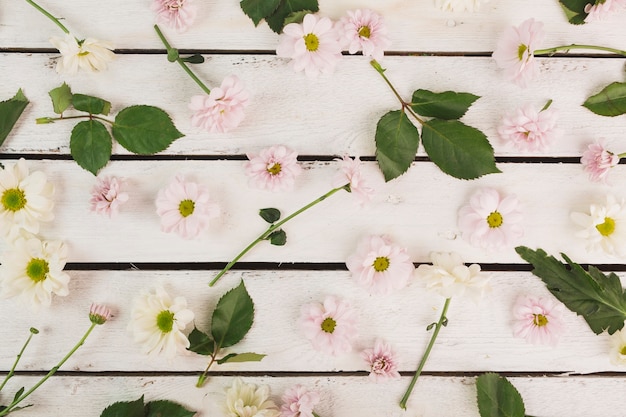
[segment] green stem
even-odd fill
[[[535,50],[532,55],[552,54],[558,51],[565,51],[567,52],[572,49],[580,49],[597,50],[609,52],[621,55],[626,56],[626,51],[607,47],[591,45],[584,45],[573,44],[569,45],[558,46],[551,48]]]
[[[26,0],[26,2],[33,6],[35,8],[51,20],[67,34],[70,34],[70,32],[59,20],[33,1],[34,0]]]
[[[316,412],[312,411],[312,413],[313,417],[320,417]]]
[[[618,156],[620,159],[626,157],[626,152],[624,153],[622,153],[618,154]]]
[[[333,189],[286,217],[282,220],[269,226],[268,229],[264,232],[247,246],[230,262],[224,267],[208,285],[212,286],[227,272],[249,251],[260,242],[267,239],[270,234],[279,228],[284,224],[293,218],[324,200],[339,191],[347,188],[349,184],[339,187]]]
[[[208,376],[208,372],[212,365],[215,361],[218,353],[220,349],[221,348],[217,346],[217,342],[213,341],[213,354],[211,355],[211,359],[203,373],[199,376],[196,386],[197,388],[201,388],[204,384]]]
[[[409,398],[428,358],[439,332],[441,328],[444,324],[444,321],[447,325],[447,320],[446,315],[451,299],[452,298],[447,298],[446,300],[441,314],[439,320],[436,325],[433,334],[424,354],[418,366],[418,368],[410,383],[408,388],[400,402],[400,407],[406,410],[406,405]]]
[[[74,119],[83,118],[95,119],[103,121],[112,125],[116,124],[114,122],[105,118],[96,115],[90,114],[84,114],[86,115],[64,116],[54,118],[50,117],[45,117],[36,119],[37,124],[53,123],[54,121]]]
[[[155,23],[154,27],[155,31],[166,48],[168,55],[168,57],[172,56],[176,56],[176,61],[183,69],[200,87],[206,94],[210,94],[210,90],[190,69],[182,59],[178,55],[178,51],[174,48],[171,47],[171,46],[161,31],[159,27]]]
[[[22,348],[19,352],[15,361],[12,367],[9,372],[0,386],[0,390],[1,392],[8,381],[14,374],[16,367],[24,352],[31,340],[34,334],[38,334],[40,332],[36,329],[31,327],[29,336],[27,339]]]
[[[4,416],[8,414],[21,402],[31,394],[49,378],[56,373],[61,366],[72,356],[79,347],[83,345],[85,341],[96,325],[97,324],[93,323],[91,325],[84,335],[79,341],[58,364],[54,367],[38,382],[34,386],[17,398],[3,410],[0,412],[0,416]]]

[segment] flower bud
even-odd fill
[[[106,321],[110,319],[111,315],[111,311],[105,306],[96,303],[92,303],[89,314],[89,318],[91,322],[95,324],[100,325],[104,324]]]

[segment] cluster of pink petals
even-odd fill
[[[555,346],[558,342],[560,337],[566,329],[562,318],[565,311],[564,305],[552,297],[548,298],[528,296],[522,296],[517,299],[513,312],[514,316],[513,332],[515,337],[522,338],[533,344],[545,344]]]
[[[590,180],[597,182],[607,183],[610,170],[618,164],[620,159],[618,155],[606,150],[604,140],[600,140],[590,145],[589,144],[587,149],[583,154],[581,160],[584,171],[588,173]]]
[[[589,14],[585,17],[585,22],[589,22],[593,21],[604,20],[616,13],[626,10],[626,0],[597,0],[590,3],[585,6],[584,11]]]
[[[356,316],[350,304],[346,301],[333,296],[327,296],[322,305],[317,302],[304,305],[301,310],[300,324],[306,338],[310,340],[314,349],[330,355],[338,355],[352,351],[352,343],[357,338],[356,320]],[[324,328],[328,329],[332,328],[332,331],[328,330],[324,330]]]
[[[112,314],[110,309],[104,305],[92,303],[89,313],[89,318],[91,322],[99,325],[103,324],[110,319]]]
[[[121,205],[128,201],[129,197],[126,192],[121,192],[122,181],[115,177],[99,177],[91,192],[90,207],[92,211],[101,214],[106,215],[110,218],[115,217],[118,213]]]
[[[396,354],[390,345],[378,338],[373,349],[367,349],[362,352],[362,356],[368,364],[370,368],[369,378],[377,382],[385,381],[391,379],[397,379],[401,377],[397,369],[398,365]]]
[[[156,20],[158,24],[162,24],[181,33],[186,31],[193,23],[197,15],[197,6],[194,0],[153,0],[152,9],[156,14]]]
[[[361,50],[363,55],[378,60],[382,59],[384,54],[384,50],[390,46],[391,42],[387,35],[387,29],[384,23],[383,17],[369,9],[358,9],[353,11],[349,11],[337,24],[337,28],[341,36],[342,46],[347,47],[350,54],[354,54]]]
[[[191,119],[192,126],[201,128],[211,133],[217,132],[222,133],[229,131],[237,127],[243,120],[245,116],[244,108],[249,105],[249,94],[244,88],[243,84],[236,75],[232,75],[225,78],[220,87],[213,88],[209,94],[193,96],[188,108],[194,112]]]
[[[280,409],[280,417],[314,417],[315,415],[313,410],[320,400],[320,396],[318,392],[309,390],[305,387],[299,384],[288,389],[281,398],[283,403]]]
[[[370,201],[374,193],[374,189],[368,186],[366,181],[362,178],[362,174],[360,168],[360,160],[358,156],[353,159],[346,155],[344,155],[342,159],[335,159],[341,162],[340,171],[335,176],[333,180],[332,186],[336,188],[348,185],[349,187],[349,191],[357,196],[360,203],[362,204]]]
[[[297,161],[297,153],[285,146],[277,145],[263,150],[258,154],[247,153],[248,160],[244,165],[245,171],[249,178],[250,185],[257,188],[273,191],[287,191],[293,189],[295,178],[303,171]]]
[[[552,143],[562,136],[562,130],[556,127],[558,117],[558,113],[550,108],[540,111],[530,104],[526,105],[503,117],[497,130],[499,135],[502,140],[513,144],[518,150],[525,151],[546,151]]]

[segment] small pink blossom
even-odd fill
[[[374,348],[364,350],[361,355],[370,367],[370,371],[369,378],[377,382],[381,382],[390,379],[397,379],[401,377],[397,369],[398,363],[396,358],[396,354],[390,345],[377,338]]]
[[[597,182],[607,183],[610,169],[614,167],[619,163],[620,157],[612,152],[606,150],[604,141],[600,140],[590,145],[589,144],[587,149],[583,154],[581,160],[584,171],[588,173],[590,180]]]
[[[283,404],[281,406],[280,413],[280,417],[314,417],[314,407],[320,402],[320,395],[315,391],[310,391],[305,387],[299,384],[290,388],[283,394],[282,399]]]
[[[341,45],[338,39],[338,35],[333,27],[333,22],[327,17],[318,17],[313,14],[307,14],[301,24],[295,23],[287,24],[283,29],[276,52],[277,56],[291,59],[290,64],[296,72],[304,71],[308,77],[315,77],[322,73],[332,73],[338,61],[341,57]]]
[[[591,3],[589,3],[585,6],[584,11],[589,14],[585,18],[586,23],[594,21],[605,20],[613,14],[626,10],[626,0],[596,0]]]
[[[535,60],[534,52],[545,37],[545,33],[543,30],[543,23],[537,22],[533,19],[528,19],[522,23],[519,27],[511,27],[506,30],[498,42],[495,50],[492,55],[499,67],[505,70],[506,76],[521,87],[526,87],[531,79],[538,75],[539,69]]]
[[[98,177],[96,183],[92,189],[90,202],[91,204],[91,211],[101,214],[107,215],[110,219],[114,217],[118,214],[121,205],[128,201],[129,197],[127,193],[121,191],[122,182],[115,177]]]
[[[181,33],[186,31],[193,23],[197,15],[197,6],[194,0],[153,0],[151,8],[156,14],[156,20],[158,24],[162,24]]]
[[[92,323],[99,325],[106,323],[111,317],[111,313],[110,309],[103,305],[92,303],[89,314],[89,318]]]
[[[192,116],[191,121],[192,126],[201,128],[211,133],[217,132],[222,133],[226,132],[235,128],[242,122],[245,116],[244,108],[249,105],[249,94],[244,88],[243,84],[236,75],[232,75],[225,78],[220,87],[216,87],[212,89],[209,95],[197,95],[192,97],[189,105],[189,109],[195,112]]]
[[[523,231],[521,227],[522,215],[519,209],[519,200],[513,195],[503,197],[494,189],[486,188],[476,192],[470,199],[469,204],[460,209],[458,215],[458,224],[464,239],[468,241],[473,245],[487,249],[501,249],[508,246],[523,235]]]
[[[523,338],[533,344],[548,344],[553,346],[557,344],[560,337],[565,330],[565,326],[562,317],[565,310],[563,304],[552,298],[548,298],[528,296],[522,296],[517,299],[513,312],[514,316],[513,332],[515,337]]]
[[[415,270],[406,249],[393,244],[387,236],[367,236],[359,243],[356,253],[347,258],[346,265],[359,285],[367,289],[370,293],[383,295],[390,294],[393,290],[397,290],[405,287]]]
[[[539,111],[530,104],[526,104],[522,108],[518,109],[514,112],[503,117],[498,128],[498,134],[502,140],[512,143],[518,150],[525,151],[544,151],[548,149],[551,143],[555,141],[562,136],[562,130],[556,127],[558,114],[555,110],[547,109]]]
[[[336,174],[333,180],[333,187],[337,188],[347,185],[349,186],[349,192],[354,193],[362,204],[368,202],[373,195],[374,189],[369,187],[363,178],[360,168],[360,160],[358,156],[353,159],[346,155],[344,155],[342,159],[335,159],[342,162],[341,163],[340,171]]]
[[[387,35],[387,29],[384,23],[383,17],[371,10],[367,9],[358,9],[356,10],[347,12],[348,16],[343,17],[337,24],[339,32],[342,36],[341,39],[350,54],[354,54],[359,51],[363,51],[363,55],[378,60],[382,59],[384,54],[384,50],[390,46],[391,42]]]
[[[207,187],[196,182],[186,181],[182,175],[178,175],[167,187],[159,191],[156,201],[157,213],[161,218],[161,230],[167,233],[174,232],[186,239],[193,239],[199,236],[209,228],[209,220],[219,216],[219,206],[211,201],[209,192]]]
[[[332,355],[337,355],[350,352],[352,349],[352,342],[357,338],[357,332],[355,324],[356,318],[353,310],[349,303],[332,296],[327,296],[322,304],[316,302],[304,305],[301,310],[300,324],[304,332],[305,337],[310,340],[315,350]]]
[[[258,155],[250,153],[247,154],[249,161],[243,165],[249,178],[249,184],[257,188],[273,191],[287,191],[293,189],[295,179],[302,171],[300,166],[297,161],[297,153],[285,146],[279,145],[262,150]]]

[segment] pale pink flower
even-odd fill
[[[314,417],[314,407],[320,402],[320,396],[318,392],[309,390],[305,387],[299,384],[288,389],[282,396],[282,403],[280,410],[280,417]]]
[[[398,363],[396,358],[396,354],[390,345],[380,339],[376,339],[374,348],[364,350],[361,355],[368,364],[370,368],[369,378],[377,382],[380,382],[391,379],[397,379],[401,377],[397,369]]]
[[[170,28],[175,30],[180,33],[185,32],[193,23],[197,15],[197,6],[193,0],[153,0],[151,8],[156,14],[156,22],[167,26]]]
[[[156,201],[157,213],[161,218],[161,230],[168,233],[175,232],[185,239],[192,239],[199,236],[208,229],[210,219],[218,217],[220,210],[217,204],[211,201],[209,192],[207,187],[196,182],[186,181],[182,175],[178,175],[167,187],[159,191]]]
[[[350,54],[354,54],[359,51],[363,51],[363,55],[378,60],[382,59],[384,54],[384,50],[390,46],[391,42],[387,35],[387,29],[384,23],[383,17],[371,10],[367,9],[358,9],[356,10],[347,12],[348,16],[343,17],[337,24],[339,32],[342,35],[341,40]]]
[[[296,72],[304,71],[308,77],[315,77],[322,73],[333,73],[336,64],[341,57],[341,45],[336,31],[333,27],[333,22],[327,17],[318,17],[313,14],[307,14],[301,24],[295,23],[287,24],[283,29],[276,52],[277,56],[291,59],[290,64]]]
[[[111,312],[109,308],[103,305],[92,303],[89,314],[89,318],[92,323],[99,325],[106,323],[111,317]]]
[[[537,47],[543,40],[545,36],[543,29],[543,23],[537,22],[533,19],[528,19],[522,23],[519,27],[511,27],[506,30],[498,42],[495,50],[492,55],[499,67],[504,69],[506,76],[514,82],[522,87],[526,87],[531,79],[538,75],[539,70],[533,54]]]
[[[357,332],[355,324],[356,318],[353,310],[349,303],[332,296],[327,296],[322,304],[316,302],[304,305],[301,310],[300,324],[304,332],[305,337],[310,340],[315,349],[324,353],[332,355],[337,355],[350,352],[352,349],[352,342],[357,338]]]
[[[626,0],[595,0],[585,6],[584,11],[589,14],[585,17],[585,22],[589,22],[607,19],[611,15],[626,9]]]
[[[355,253],[347,258],[346,263],[347,267],[358,284],[365,288],[372,294],[378,294],[385,295],[390,293],[394,290],[405,288],[415,269],[406,250],[392,243],[387,236],[367,236],[361,240]]]
[[[355,194],[361,203],[369,202],[374,192],[374,189],[368,186],[366,181],[362,178],[362,174],[360,168],[360,160],[358,156],[353,159],[346,155],[344,155],[342,159],[335,159],[342,162],[341,163],[340,171],[336,174],[333,180],[333,187],[338,188],[346,185],[349,187],[348,191]]]
[[[519,208],[519,200],[513,195],[503,197],[494,189],[486,188],[476,192],[470,199],[469,204],[462,207],[458,214],[458,224],[464,239],[468,241],[473,245],[487,249],[501,249],[508,246],[524,234],[520,224],[522,220],[522,214]]]
[[[547,344],[553,346],[557,344],[560,337],[566,328],[562,318],[565,309],[562,303],[551,297],[547,298],[528,296],[520,296],[516,302],[513,312],[514,316],[513,331],[515,337],[523,338],[533,344]]]
[[[90,202],[91,204],[91,211],[101,214],[107,215],[110,219],[114,217],[118,214],[121,205],[128,201],[129,197],[127,193],[121,191],[122,182],[115,177],[98,177],[96,183],[92,189]]]
[[[277,145],[263,150],[257,155],[250,153],[247,154],[249,161],[243,165],[249,178],[250,185],[262,189],[266,189],[272,191],[287,191],[292,189],[294,185],[295,179],[302,171],[297,162],[297,153],[285,146]]]
[[[587,149],[583,154],[581,160],[584,171],[588,173],[590,180],[597,182],[607,183],[610,169],[614,167],[619,163],[620,157],[612,152],[606,150],[604,140],[600,140],[590,145],[589,144]]]
[[[225,78],[220,87],[216,87],[212,89],[209,95],[197,95],[192,97],[189,105],[189,109],[195,112],[192,116],[191,121],[192,126],[204,129],[211,133],[217,132],[222,133],[226,132],[235,128],[242,122],[245,116],[244,108],[249,105],[249,94],[244,88],[243,84],[236,75],[232,75]]]
[[[539,111],[530,104],[526,105],[503,117],[497,130],[499,135],[502,140],[512,143],[518,150],[525,151],[544,151],[548,149],[551,143],[555,141],[562,136],[562,130],[556,127],[558,117],[558,113],[550,108]]]

